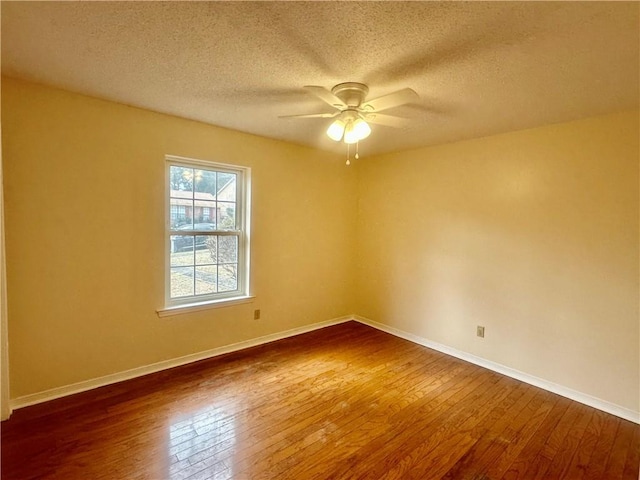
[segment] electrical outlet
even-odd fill
[[[485,334],[485,327],[483,326],[477,326],[477,336],[483,338],[484,338]]]
[[[257,310],[254,310],[254,320],[259,320],[260,318],[260,313],[261,313],[259,309],[255,309]]]

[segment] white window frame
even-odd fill
[[[225,306],[248,301],[252,298],[249,293],[250,255],[250,203],[251,169],[247,167],[169,155],[165,155],[165,233],[164,237],[165,247],[165,307],[157,311],[160,316],[170,315],[219,306]],[[172,166],[209,170],[236,174],[236,230],[171,230],[171,200],[170,170]],[[237,289],[233,291],[203,294],[177,298],[171,298],[171,235],[185,235],[194,236],[194,245],[196,235],[236,236],[238,240],[238,250]]]

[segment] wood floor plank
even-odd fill
[[[584,480],[594,480],[601,479],[609,456],[614,444],[615,437],[621,421],[619,418],[601,412],[603,424],[600,435],[598,437],[594,451],[585,469]]]
[[[511,406],[502,410],[496,408],[493,413],[497,416],[489,421],[485,431],[476,444],[457,461],[441,479],[445,480],[454,480],[467,477],[472,478],[478,472],[495,463],[512,440],[514,430],[519,430],[524,424],[540,407],[544,401],[544,392],[540,392],[536,389],[522,383],[519,391],[521,395]]]
[[[625,480],[633,480],[640,479],[640,429],[634,427],[633,432],[633,437],[631,441],[622,477]]]
[[[293,478],[304,473],[307,478],[323,478],[325,467],[329,455],[334,465],[341,460],[352,458],[355,453],[360,453],[368,443],[386,433],[393,424],[394,412],[394,396],[397,403],[398,395],[386,395],[379,393],[379,397],[365,409],[356,410],[344,416],[341,420],[340,425],[341,429],[325,441],[326,445],[316,443],[296,450],[294,454],[269,472],[274,475],[289,475]],[[434,411],[438,411],[435,406],[456,392],[456,388],[453,382],[457,381],[462,385],[466,384],[466,378],[457,376],[445,383],[435,382],[427,386],[433,398]],[[348,436],[343,435],[345,430],[349,432]]]
[[[508,477],[514,479],[521,478],[518,466],[522,466],[522,473],[526,469],[528,456],[523,454],[523,449],[528,448],[529,454],[536,454],[538,442],[533,441],[538,439],[542,440],[546,430],[545,426],[551,425],[555,426],[554,415],[559,419],[568,406],[558,405],[560,398],[547,392],[539,392],[545,399],[542,405],[529,417],[524,418],[525,422],[521,426],[518,421],[510,425],[503,436],[504,440],[503,445],[504,449],[498,458],[481,470],[488,478],[501,478],[507,471],[511,471]]]
[[[480,434],[475,432],[479,423],[498,405],[506,407],[510,406],[514,399],[513,394],[518,392],[518,385],[500,385],[501,380],[492,388],[494,392],[491,396],[476,400],[470,408],[465,409],[464,413],[455,421],[449,420],[439,429],[422,442],[393,468],[389,470],[381,478],[386,480],[399,479],[422,479],[427,477],[440,478],[476,443]]]
[[[562,478],[566,477],[567,472],[575,455],[579,445],[586,432],[587,427],[589,424],[593,415],[593,409],[582,405],[581,411],[578,417],[569,428],[568,432],[562,444],[556,448],[556,452],[550,466],[546,473],[546,478]]]
[[[528,478],[534,478],[541,470],[544,472],[551,460],[541,455],[546,447],[551,435],[557,431],[566,433],[565,426],[560,429],[560,423],[572,406],[572,402],[568,401],[564,399],[560,399],[554,406],[535,433],[505,471],[503,469],[503,474],[500,478],[506,480],[516,480]]]
[[[586,429],[571,463],[568,467],[565,476],[577,480],[582,480],[586,475],[588,466],[595,449],[603,428],[605,414],[594,410],[591,419]]]
[[[307,445],[323,439],[326,432],[335,430],[335,422],[344,417],[346,409],[354,411],[361,416],[369,403],[375,399],[374,395],[379,392],[371,392],[366,397],[359,393],[356,397],[356,404],[352,400],[360,382],[369,383],[374,379],[378,382],[383,382],[386,377],[402,382],[405,375],[410,375],[419,369],[426,374],[431,370],[444,371],[445,366],[433,361],[438,359],[434,357],[430,359],[425,358],[422,363],[417,363],[413,366],[405,364],[398,367],[393,365],[392,359],[383,365],[388,368],[388,372],[369,370],[369,377],[359,377],[354,385],[345,385],[339,389],[314,400],[315,404],[324,403],[323,407],[317,407],[319,414],[301,416],[298,422],[288,422],[292,425],[277,432],[269,432],[268,438],[257,441],[254,445],[237,452],[235,466],[236,472],[241,473],[245,469],[255,468],[256,464],[261,462],[271,465],[289,456],[300,449],[300,443]],[[290,418],[295,417],[294,413],[290,410],[289,414]],[[267,468],[266,464],[260,468]],[[199,460],[198,456],[193,460]]]
[[[634,437],[634,431],[638,427],[630,422],[621,419],[614,443],[612,448],[604,471],[603,478],[622,478],[624,471],[627,457],[629,450],[638,447],[631,444]]]
[[[361,448],[342,452],[340,460],[331,466],[336,478],[378,478],[396,464],[413,449],[413,445],[430,434],[436,428],[453,415],[463,410],[496,383],[499,378],[486,371],[476,375],[472,370],[467,370],[464,376],[446,383],[424,398],[408,406],[399,413],[391,416],[389,420],[394,427],[380,435],[368,439]],[[412,431],[412,436],[405,435],[406,431]],[[360,470],[366,471],[363,475]]]
[[[18,410],[1,426],[1,479],[6,480],[182,480],[224,479],[247,480],[411,479],[480,480],[551,478],[561,480],[626,479],[637,478],[640,465],[640,430],[639,426],[496,373],[353,322],[350,322]]]
[[[567,435],[569,428],[578,417],[580,413],[580,406],[575,403],[570,403],[567,410],[564,413],[550,433],[545,439],[543,444],[536,455],[528,458],[528,467],[521,478],[523,478],[535,480],[548,478],[545,475],[551,464],[555,456],[561,447],[565,436]],[[505,478],[511,478],[511,476],[505,476]]]

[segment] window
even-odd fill
[[[248,223],[249,213],[249,168],[167,156],[167,204],[166,239],[167,251],[166,284],[166,303],[169,307],[242,297],[248,296],[249,252]]]

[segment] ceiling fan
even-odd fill
[[[332,118],[337,117],[327,130],[327,135],[334,141],[343,141],[348,144],[356,143],[370,135],[371,129],[367,123],[378,124],[393,127],[401,127],[407,124],[409,120],[405,118],[379,113],[379,112],[417,100],[419,96],[410,87],[370,100],[366,100],[369,89],[365,84],[353,82],[345,82],[335,86],[330,90],[320,86],[304,86],[305,89],[337,110],[332,113],[320,113],[282,116],[279,118]]]

